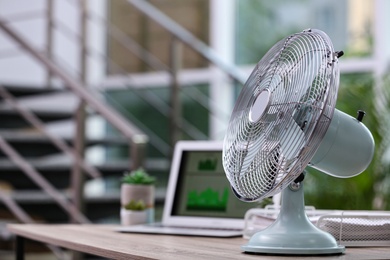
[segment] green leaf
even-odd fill
[[[122,183],[127,184],[132,184],[147,185],[151,185],[155,183],[156,179],[148,174],[141,168],[138,169],[131,172],[126,172],[122,178]]]

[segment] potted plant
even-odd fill
[[[140,224],[143,223],[152,222],[154,219],[154,210],[155,178],[149,175],[143,168],[140,168],[130,172],[125,172],[122,178],[121,183],[121,223],[124,225]]]

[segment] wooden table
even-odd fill
[[[116,226],[112,225],[88,225],[66,224],[61,225],[55,224],[10,224],[8,227],[9,231],[15,234],[21,246],[25,238],[60,247],[104,257],[111,259],[203,259],[285,259],[290,260],[294,258],[287,256],[254,255],[242,253],[239,246],[247,241],[242,238],[216,238],[162,235],[132,234],[124,233],[119,233],[114,230]],[[367,247],[363,248],[347,248],[345,254],[341,255],[325,256],[308,256],[304,257],[305,260],[318,259],[338,259],[342,260],[347,259],[390,259],[390,247]],[[19,252],[16,258],[23,259],[23,252]]]

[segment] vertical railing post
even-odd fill
[[[171,108],[170,113],[170,135],[171,147],[173,147],[177,141],[181,139],[181,133],[180,129],[182,114],[182,108],[180,98],[180,85],[178,79],[178,73],[181,67],[182,55],[182,44],[177,38],[173,36],[170,47],[170,57],[171,87],[170,104]]]
[[[87,80],[87,62],[86,64],[87,56],[86,50],[87,20],[87,5],[86,0],[79,0],[80,28],[80,36],[79,40],[80,52],[80,81],[85,87]],[[85,155],[85,137],[86,133],[85,129],[86,117],[86,102],[80,98],[75,118],[76,122],[74,141],[74,151],[76,155],[84,159]],[[73,167],[71,174],[71,183],[72,199],[74,204],[79,211],[85,214],[86,208],[84,195],[85,173],[79,165],[75,164]],[[79,260],[84,259],[83,254],[74,250],[72,253],[72,260]]]
[[[134,137],[129,141],[130,157],[130,169],[136,169],[141,167],[145,167],[144,162],[146,147],[146,141],[144,138],[140,138]]]
[[[53,44],[53,38],[54,20],[53,15],[54,5],[54,1],[52,0],[47,0],[46,3],[47,8],[46,11],[46,47],[47,57],[52,60]],[[51,71],[47,70],[46,81],[47,86],[45,86],[49,88],[51,87],[52,79],[53,75],[52,75]]]
[[[87,69],[86,37],[87,33],[87,5],[85,0],[79,0],[80,22],[80,43],[79,41],[80,49],[80,81],[85,87],[87,77],[86,73]],[[74,153],[81,158],[85,158],[85,137],[86,107],[86,103],[80,97],[79,105],[77,109],[75,118],[76,122],[75,134],[74,139]],[[85,181],[85,175],[82,169],[78,164],[74,164],[71,174],[71,181],[72,199],[74,204],[81,212],[85,213],[85,202],[84,198],[83,189]]]

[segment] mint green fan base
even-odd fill
[[[247,244],[242,246],[242,250],[249,253],[279,254],[300,255],[313,255],[336,254],[340,254],[345,251],[345,247],[338,245],[334,237],[328,233],[319,229],[312,224],[306,215],[304,208],[304,195],[302,183],[292,183],[290,186],[282,191],[282,197],[281,210],[277,219],[271,226],[253,235]]]

